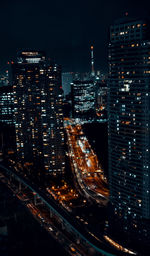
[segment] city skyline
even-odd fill
[[[0,213],[0,254],[10,252],[13,256],[12,241],[17,250],[24,251],[23,246],[18,237],[14,243],[11,234],[24,237],[24,228],[18,220],[22,215],[23,225],[31,225],[34,234],[30,244],[39,245],[35,242],[36,232],[33,227],[35,220],[41,229],[57,242],[68,255],[85,256],[149,256],[150,247],[150,96],[150,24],[148,3],[144,0],[140,3],[126,1],[118,2],[90,0],[72,3],[68,1],[49,2],[45,0],[43,2],[23,0],[21,4],[18,0],[13,2],[7,1],[1,5],[4,11],[7,5],[8,20],[3,27],[8,33],[5,40],[12,35],[12,41],[8,40],[11,46],[6,55],[7,43],[0,54],[2,62],[0,72],[0,191],[2,191],[0,202],[3,214]],[[53,243],[48,239],[38,253],[29,251],[28,255],[42,254],[46,244]],[[14,206],[9,202],[12,196],[23,209],[17,210],[14,199]],[[27,212],[33,218],[29,221],[23,219],[23,212]],[[7,59],[7,70],[2,71],[5,66],[5,59]],[[48,250],[52,255],[56,256],[54,248],[52,252]],[[9,217],[5,218],[5,213],[9,212]]]

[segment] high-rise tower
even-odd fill
[[[149,128],[150,122],[150,104],[149,106],[150,96],[149,92],[150,88],[150,52],[149,27],[147,22],[143,20],[131,20],[127,17],[115,23],[110,29],[109,60],[109,77],[108,100],[109,129],[109,139],[108,143],[109,151],[109,173],[110,195],[110,200],[114,208],[115,214],[126,223],[123,227],[125,231],[130,227],[138,229],[141,220],[150,220],[150,167],[149,163],[150,157],[150,132]],[[147,231],[143,229],[142,232],[145,232],[145,236],[147,236]]]
[[[50,173],[54,174],[63,172],[64,168],[64,154],[63,147],[64,141],[62,107],[62,97],[61,74],[60,66],[56,65],[57,64],[47,62],[45,55],[41,52],[27,51],[19,53],[17,62],[12,65],[12,73],[14,96],[14,102],[15,106],[14,111],[16,131],[16,139],[18,159],[23,163],[32,163],[37,166],[46,170],[46,173]]]
[[[7,85],[8,86],[4,86],[0,87],[0,154],[2,157],[2,153],[7,159],[8,154],[10,157],[10,155],[14,154],[16,150],[15,135],[15,128],[13,116],[14,108],[13,88],[12,87]]]
[[[72,109],[73,113],[72,114],[73,118],[77,118],[84,122],[95,120],[95,91],[94,82],[91,80],[84,80],[86,81],[76,80],[78,81],[73,81],[72,85],[71,83],[72,103]]]
[[[91,76],[93,76],[94,78],[95,74],[94,63],[94,48],[95,47],[91,46]]]
[[[14,100],[13,95],[13,90],[12,86],[3,86],[1,87],[0,88],[0,123],[4,123],[6,124],[13,125],[14,121],[13,123],[13,109],[14,105],[13,104]]]

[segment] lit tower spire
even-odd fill
[[[92,45],[91,48],[91,75],[94,76],[95,76],[94,63],[94,52],[93,51],[94,47]]]

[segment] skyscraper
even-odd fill
[[[14,95],[14,112],[16,131],[16,136],[17,152],[18,158],[23,164],[28,163],[32,163],[37,166],[46,170],[46,173],[50,173],[54,174],[63,172],[64,168],[64,154],[63,147],[64,141],[62,107],[62,97],[61,74],[60,66],[53,63],[49,63],[46,59],[45,55],[41,52],[29,51],[24,51],[19,54],[16,64],[12,64],[12,75]]]
[[[0,87],[0,151],[2,156],[2,153],[4,157],[7,158],[8,154],[9,156],[13,154],[14,154],[16,150],[15,135],[15,128],[13,115],[14,109],[14,103],[13,90],[12,86],[5,85],[5,86]]]
[[[90,121],[94,119],[96,114],[95,113],[95,85],[93,81],[91,80],[84,80],[86,81],[76,80],[78,81],[73,81],[72,86],[72,104],[73,116],[74,118],[78,118],[82,121],[86,121],[84,122]]]
[[[149,27],[147,22],[143,20],[132,20],[127,17],[124,19],[120,20],[113,25],[110,29],[109,58],[109,75],[108,104],[109,126],[108,130],[109,134],[108,144],[109,150],[109,173],[110,195],[110,200],[114,208],[115,214],[127,224],[123,225],[124,230],[128,230],[131,226],[136,230],[139,226],[141,220],[150,220],[150,168],[149,164],[150,156],[150,133],[149,129],[150,121],[150,104],[149,106],[150,96],[149,92],[150,88],[150,52]],[[147,237],[147,231],[143,229],[142,231]]]
[[[0,88],[0,122],[6,124],[13,125],[14,122],[13,119],[14,103],[13,105],[14,100],[13,95],[13,90],[12,86],[3,86],[1,87]]]

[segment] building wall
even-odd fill
[[[18,62],[12,65],[14,97],[14,102],[15,106],[14,111],[16,131],[16,138],[18,158],[24,163],[28,162],[32,162],[39,167],[43,167],[49,173],[56,173],[58,172],[62,173],[64,169],[64,153],[63,149],[64,141],[63,125],[62,102],[61,72],[60,66],[47,62],[42,55],[34,56],[32,58],[25,52],[27,56],[22,56],[18,60]]]
[[[150,106],[149,107],[150,97],[149,91],[150,85],[150,42],[146,37],[146,33],[148,25],[143,21],[122,21],[111,26],[110,33],[109,56],[109,78],[108,101],[109,127],[108,129],[109,137],[108,141],[109,145],[109,172],[110,198],[111,202],[114,206],[115,212],[120,217],[135,219],[141,218],[150,219],[150,174],[149,161],[150,157],[149,152],[150,141],[149,124],[150,118],[149,114]]]

